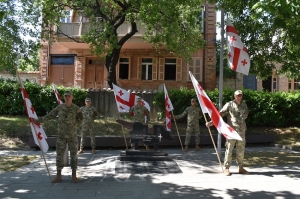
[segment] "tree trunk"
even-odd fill
[[[106,56],[105,64],[107,69],[108,75],[107,79],[109,87],[112,89],[113,88],[112,84],[113,84],[117,85],[116,78],[116,66],[118,62],[120,54],[120,50],[121,48],[117,49],[114,49],[112,53]]]
[[[131,22],[131,32],[128,33],[118,41],[118,48],[113,49],[112,53],[106,55],[105,63],[106,69],[107,67],[108,77],[107,76],[108,85],[109,85],[112,90],[113,88],[112,84],[113,84],[117,85],[116,78],[116,66],[118,62],[120,56],[120,52],[122,47],[126,41],[132,37],[137,32],[137,26],[135,22]],[[117,27],[114,32],[116,35],[116,39],[117,37]]]

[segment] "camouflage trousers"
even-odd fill
[[[68,146],[70,153],[70,165],[72,169],[77,169],[78,159],[77,153],[78,147],[78,140],[77,135],[74,135],[74,136],[67,138],[63,138],[59,137],[57,138],[56,147],[56,154],[57,152],[56,163],[57,169],[59,170],[63,169],[64,165],[63,157],[66,149],[66,145],[68,144]]]
[[[240,135],[243,141],[237,140],[230,140],[228,139],[225,144],[226,149],[225,153],[224,162],[224,166],[227,168],[229,168],[232,162],[232,152],[235,145],[236,147],[236,161],[238,165],[239,166],[243,166],[244,154],[246,142],[245,137],[245,133],[242,133],[238,135]]]
[[[186,147],[188,144],[189,146],[190,140],[192,133],[195,133],[195,144],[198,145],[200,144],[200,129],[199,125],[195,124],[197,125],[188,125],[186,131],[186,136],[185,143]]]
[[[95,149],[96,147],[95,132],[93,130],[93,124],[84,124],[82,125],[81,134],[81,140],[80,149],[83,149],[86,141],[86,137],[88,133],[89,131],[90,133],[91,145],[92,149]]]

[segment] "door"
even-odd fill
[[[52,82],[56,85],[60,85],[66,87],[73,87],[74,85],[74,65],[52,65],[50,69],[50,80],[51,84]]]
[[[87,62],[85,79],[85,88],[101,88],[103,87],[104,79],[104,62],[101,60],[88,60]]]

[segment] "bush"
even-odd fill
[[[249,115],[246,121],[248,126],[258,126],[281,127],[300,127],[300,116],[298,112],[300,109],[300,92],[291,92],[287,93],[283,92],[274,92],[258,91],[243,89],[243,95],[244,93],[243,99],[246,103],[249,109]],[[178,90],[172,89],[168,91],[168,93],[174,107],[174,114],[176,115],[182,113],[187,106],[190,106],[190,99],[197,97],[194,89],[189,90],[185,88]],[[164,119],[164,111],[165,107],[164,102],[164,92],[158,92],[154,99],[154,103],[161,109]],[[219,98],[219,94],[218,89],[211,91],[205,91],[214,104],[218,108]],[[235,98],[233,96],[234,90],[227,90],[225,89],[223,93],[222,104],[223,105],[227,102],[232,100]],[[204,124],[204,118],[200,122]],[[210,119],[207,117],[208,121]]]
[[[26,115],[26,111],[24,105],[19,85],[16,81],[0,79],[0,115]],[[44,115],[58,105],[55,95],[53,91],[52,86],[43,86],[30,82],[24,82],[23,84],[29,97],[32,104],[38,116],[42,116]],[[84,101],[88,94],[84,89],[76,88],[67,88],[60,86],[56,88],[62,97],[65,90],[72,90],[74,97],[73,101],[76,105],[80,106],[84,106]]]

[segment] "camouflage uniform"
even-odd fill
[[[231,164],[232,160],[232,151],[235,145],[236,145],[236,160],[239,166],[243,166],[244,155],[245,145],[246,144],[245,135],[246,129],[247,129],[245,121],[248,116],[248,108],[245,102],[243,101],[242,100],[239,106],[233,99],[233,101],[227,102],[221,110],[220,113],[222,117],[226,115],[227,115],[227,123],[236,130],[236,132],[240,135],[243,140],[243,141],[228,139],[225,144],[226,150],[224,160],[224,164],[226,168],[229,168]]]
[[[178,119],[183,117],[187,115],[187,125],[186,134],[185,145],[188,146],[190,142],[191,135],[194,131],[195,133],[195,141],[196,145],[199,145],[200,143],[200,133],[199,120],[202,116],[202,112],[200,108],[198,107],[194,107],[190,106],[186,108],[182,114],[175,116],[175,119]]]
[[[140,122],[144,124],[148,123],[149,121],[149,113],[148,109],[144,106],[139,106],[135,105],[130,108],[129,113],[131,115],[133,114],[132,118],[133,122]],[[146,123],[145,120],[145,115],[146,117]]]
[[[76,130],[82,123],[83,116],[80,109],[77,105],[73,104],[67,108],[65,104],[61,104],[56,107],[50,112],[46,116],[42,117],[37,120],[39,122],[43,122],[52,119],[57,119],[59,128],[58,131],[56,146],[56,154],[57,152],[56,163],[57,169],[60,170],[64,168],[63,158],[67,142],[70,150],[71,168],[77,170],[78,155],[77,157],[78,140]]]
[[[144,106],[140,106],[136,105],[130,108],[129,113],[130,115],[134,115],[132,117],[133,122],[141,122],[143,124],[147,124],[149,121],[149,113],[148,109]],[[144,146],[145,146],[147,150],[148,148],[148,147],[145,143]],[[133,148],[133,143],[131,143],[131,147]],[[145,117],[146,115],[146,119]]]
[[[96,149],[95,133],[93,130],[94,124],[95,124],[94,120],[96,119],[98,114],[97,113],[96,108],[92,106],[89,107],[85,106],[84,106],[80,108],[80,109],[83,115],[83,122],[81,132],[81,140],[80,149],[82,149],[83,150],[85,142],[86,137],[88,132],[90,132],[91,144],[92,149]]]

